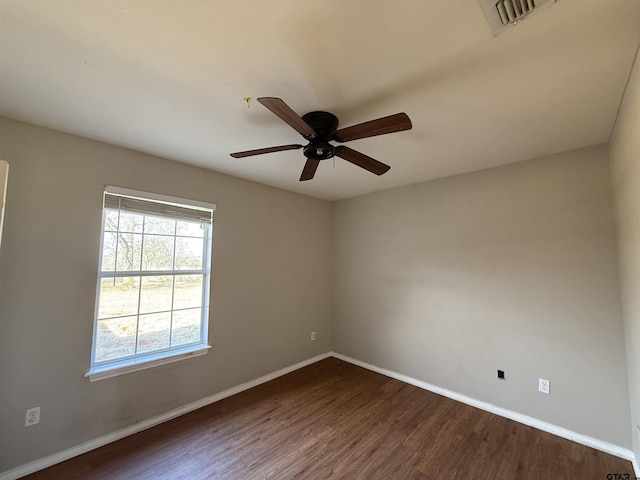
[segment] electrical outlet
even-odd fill
[[[316,333],[317,332],[313,331],[311,333],[311,341],[315,341],[316,339]]]
[[[25,427],[28,427],[39,423],[40,419],[40,407],[33,407],[35,408],[28,409],[26,412],[25,423]]]
[[[544,394],[549,394],[550,392],[550,381],[545,379],[539,378],[539,392],[546,393]]]

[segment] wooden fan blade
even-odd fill
[[[390,166],[376,160],[364,154],[345,146],[337,146],[335,149],[335,155],[377,175],[382,175],[390,169]]]
[[[399,113],[392,115],[352,126],[337,130],[334,136],[335,141],[344,142],[401,131],[412,129],[412,123],[408,116],[404,113]]]
[[[304,181],[312,179],[314,176],[320,160],[309,158],[306,162],[299,180]]]
[[[261,97],[256,100],[263,105],[306,138],[312,138],[317,136],[316,132],[282,100],[280,98],[272,97]]]
[[[290,144],[292,145],[287,145],[258,149],[247,151],[231,153],[230,155],[234,158],[239,158],[276,152],[288,150],[298,149],[302,148],[302,145],[294,144]]]

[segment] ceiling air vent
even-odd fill
[[[532,12],[535,7],[534,0],[498,0],[495,6],[500,17],[502,25],[507,25],[508,23],[512,23]]]
[[[554,4],[558,0],[480,0],[489,23],[495,35],[501,33],[508,28],[515,25],[519,21],[523,19],[534,11],[537,11],[544,7]]]

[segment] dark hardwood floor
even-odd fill
[[[626,473],[635,479],[630,462],[574,443],[335,359],[329,358],[166,423],[28,476],[30,480],[113,479],[360,479],[468,479],[480,480],[547,479],[606,480],[609,473]]]

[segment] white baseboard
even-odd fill
[[[631,459],[635,474],[636,478],[640,478],[640,467],[638,463],[638,459],[636,458]]]
[[[372,365],[336,352],[331,352],[331,356],[364,368],[401,381],[449,398],[486,411],[518,422],[555,435],[595,449],[605,452],[632,462],[637,476],[639,476],[637,463],[633,451],[625,448],[554,425],[535,418],[493,405],[453,391],[430,384],[396,372]]]
[[[134,434],[213,403],[269,381],[296,370],[331,356],[331,352],[327,352],[292,365],[202,399],[154,417],[86,442],[58,453],[29,463],[0,474],[0,480],[14,480],[72,458],[110,443]]]

